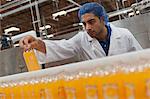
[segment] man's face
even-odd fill
[[[103,19],[99,19],[98,17],[91,13],[87,13],[81,16],[81,20],[84,25],[85,29],[89,35],[93,38],[98,38],[96,37],[100,36],[101,32],[102,33],[105,26]]]

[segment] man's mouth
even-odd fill
[[[95,35],[95,32],[94,31],[91,31],[87,33],[92,37],[96,36]]]

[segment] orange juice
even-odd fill
[[[23,94],[22,90],[21,92],[22,86],[16,85],[18,86],[13,87],[13,89],[11,91],[12,95],[11,95],[14,99],[18,99],[24,97],[22,96]]]
[[[86,92],[85,90],[86,98],[87,99],[98,99],[99,95],[98,94],[98,87],[93,85],[89,85],[85,86],[85,88]]]
[[[135,99],[135,85],[130,83],[125,83],[124,85],[125,91],[125,95],[127,99]]]
[[[86,99],[85,95],[84,90],[83,84],[84,80],[83,78],[78,78],[80,79],[76,79],[68,80],[67,82],[67,79],[64,83],[64,87],[66,92],[66,96],[67,98],[65,99]]]
[[[147,74],[143,72],[134,72],[132,73],[124,74],[123,81],[124,86],[125,90],[125,92],[127,99],[132,99],[130,98],[139,99],[146,99],[146,89],[145,85],[146,87],[145,79]]]
[[[46,99],[46,95],[44,87],[45,88],[44,86],[43,88],[43,83],[38,83],[33,85],[32,84],[32,88],[34,88],[34,93],[33,93],[35,98],[38,99]]]
[[[34,52],[34,50],[30,50],[28,51],[27,51],[23,53],[24,59],[26,63],[28,70],[31,71],[37,70],[41,69],[41,66],[39,64]]]
[[[51,83],[48,82],[48,83],[41,82],[35,85],[36,95],[37,98],[35,99],[54,99],[52,92],[52,88],[49,87]]]
[[[6,99],[6,94],[4,93],[0,93],[0,99]]]
[[[6,99],[8,96],[8,92],[7,88],[2,88],[1,92],[0,93],[0,99]]]
[[[3,98],[7,99],[11,99],[14,95],[15,94],[11,92],[11,87],[9,86],[7,87],[3,87],[5,88],[0,89],[0,99],[4,99]]]
[[[118,73],[114,74],[110,74],[102,77],[100,82],[98,83],[101,83],[102,87],[101,85],[102,89],[102,94],[104,99],[107,99],[105,98],[110,99],[120,99],[118,98],[123,99],[125,99],[124,92],[124,90],[122,86],[123,86],[122,83],[122,73]]]
[[[147,99],[150,99],[150,71],[146,71],[148,72],[144,72],[145,76],[144,81],[145,85],[146,89],[145,87]]]
[[[53,93],[55,98],[53,99],[66,99],[66,92],[64,87],[64,83],[63,80],[59,80],[54,83],[52,84],[54,84],[51,88],[55,90],[54,93]]]
[[[24,97],[24,99],[34,99],[35,96],[36,98],[35,91],[36,93],[35,86],[35,85],[29,83],[26,85],[24,85],[20,88],[22,88],[21,91],[22,97]]]
[[[64,83],[63,80],[59,80],[55,81],[49,82],[44,82],[36,84],[36,88],[37,92],[40,96],[37,96],[42,98],[39,99],[42,99],[43,96],[44,99],[66,99],[66,94],[63,84]]]
[[[86,93],[84,93],[86,97],[86,99],[101,99],[102,95],[101,85],[100,81],[100,77],[98,76],[94,76],[86,78],[85,78],[83,82],[85,83],[83,83],[84,91]]]
[[[147,99],[150,99],[150,79],[146,81],[146,93]]]

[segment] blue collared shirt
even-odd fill
[[[106,26],[108,34],[107,32],[107,39],[103,41],[99,41],[99,42],[106,54],[107,57],[108,55],[110,43],[111,29],[111,27],[110,26]]]

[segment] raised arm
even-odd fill
[[[46,53],[46,49],[45,44],[43,41],[32,36],[29,35],[21,39],[19,43],[20,47],[24,49],[25,51],[31,49],[35,49],[43,53]]]

